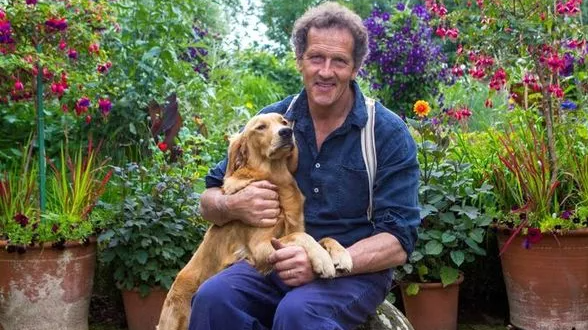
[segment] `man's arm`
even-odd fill
[[[208,188],[202,193],[200,201],[200,209],[203,218],[218,226],[222,226],[231,221],[238,220],[252,226],[261,227],[269,227],[274,225],[277,221],[277,217],[280,211],[279,204],[279,197],[276,186],[267,181],[259,181],[251,184],[240,191],[232,195],[224,195],[221,188],[215,187]]]
[[[398,239],[394,236],[388,233],[380,233],[361,240],[347,248],[352,258],[353,263],[353,267],[352,271],[349,275],[375,272],[401,265],[405,263],[407,258],[407,254],[402,247]]]

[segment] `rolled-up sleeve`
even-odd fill
[[[211,168],[205,178],[205,182],[206,188],[220,187],[222,186],[227,164],[227,160],[226,158],[221,161],[215,166]]]
[[[378,136],[378,130],[376,130],[376,140],[383,144],[378,147],[378,165],[374,188],[374,234],[385,232],[392,234],[397,238],[405,251],[410,255],[414,249],[417,238],[417,228],[420,224],[420,212],[418,202],[418,190],[420,171],[418,162],[416,145],[405,124],[398,125],[396,121],[395,128],[390,131],[390,127],[379,132],[386,137]]]

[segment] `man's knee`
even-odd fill
[[[212,277],[202,283],[202,284],[192,298],[192,308],[198,305],[198,308],[202,308],[218,306],[224,302],[222,301],[229,301],[232,290],[230,286],[223,279],[216,277]]]
[[[340,329],[329,317],[328,313],[322,313],[313,307],[313,305],[306,296],[298,294],[291,294],[285,296],[280,302],[276,310],[272,329],[303,329],[307,328],[336,329]]]

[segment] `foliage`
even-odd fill
[[[422,225],[418,230],[418,240],[414,251],[409,257],[409,262],[398,269],[402,280],[413,282],[406,289],[408,294],[418,294],[419,287],[416,282],[440,282],[445,286],[457,281],[460,270],[465,263],[473,262],[476,256],[484,256],[487,252],[480,246],[484,239],[487,227],[491,222],[491,216],[484,211],[492,187],[484,182],[473,182],[471,165],[454,154],[456,147],[454,138],[440,122],[425,118],[421,120],[409,120],[418,148],[418,156],[421,169],[419,196],[421,211]]]
[[[110,64],[106,53],[100,46],[103,32],[107,27],[113,24],[109,1],[74,0],[66,2],[50,1],[27,4],[23,1],[0,1],[0,128],[2,145],[0,149],[0,158],[20,157],[19,151],[14,146],[16,142],[24,142],[35,127],[35,109],[33,101],[37,93],[37,84],[41,80],[44,86],[42,98],[44,105],[47,138],[50,155],[59,154],[58,145],[70,127],[85,129],[93,117],[107,119],[110,109],[108,95],[103,94],[99,84]]]
[[[409,115],[414,100],[421,97],[429,98],[438,94],[438,84],[443,83],[449,83],[450,76],[445,57],[437,40],[433,39],[433,30],[429,24],[430,16],[424,6],[417,5],[412,8],[406,7],[403,3],[399,3],[394,10],[388,11],[374,10],[364,23],[368,30],[370,38],[369,47],[370,52],[365,64],[365,74],[372,84],[372,88],[377,91],[378,95],[389,108],[403,115]]]
[[[219,31],[222,21],[217,4],[207,1],[163,1],[159,0],[141,1],[124,0],[111,3],[119,25],[112,26],[105,35],[104,48],[111,54],[114,64],[103,81],[104,88],[113,96],[113,110],[108,121],[100,126],[92,126],[95,137],[104,137],[108,144],[107,148],[118,165],[130,160],[137,161],[148,148],[150,130],[147,110],[150,103],[154,101],[162,105],[173,92],[177,95],[180,113],[184,116],[199,108],[200,100],[205,92],[208,67],[208,52],[215,42],[215,34],[209,30]]]
[[[194,188],[203,171],[199,167],[203,165],[189,153],[182,153],[179,163],[168,164],[165,158],[167,153],[159,152],[152,144],[153,157],[152,162],[144,164],[130,163],[123,168],[115,167],[116,181],[123,197],[122,205],[115,208],[107,230],[100,235],[99,242],[102,247],[101,260],[114,270],[113,277],[120,287],[126,289],[139,288],[143,295],[147,294],[150,287],[159,286],[169,289],[175,276],[190,258],[203,236],[206,226],[199,217],[198,207],[199,195]]]
[[[299,1],[277,0],[262,0],[262,12],[259,20],[267,26],[267,36],[279,45],[278,52],[286,53],[290,46],[290,39],[292,30],[295,20],[301,16],[309,7],[316,6],[326,0],[305,0]],[[339,3],[355,11],[361,17],[367,17],[373,8],[375,6],[386,9],[390,2],[381,0],[372,1],[362,0],[338,0]]]
[[[56,164],[52,163],[47,190],[48,194],[46,213],[41,213],[38,197],[37,175],[38,171],[30,143],[23,153],[23,159],[18,166],[13,166],[11,171],[5,173],[0,183],[0,238],[9,240],[11,246],[18,246],[19,252],[24,252],[27,245],[50,242],[60,245],[69,240],[86,240],[101,228],[101,224],[95,221],[91,216],[92,210],[104,191],[111,174],[105,171],[106,162],[99,160],[97,150],[90,145],[85,153],[80,147],[72,159],[66,147],[62,146],[60,162]]]

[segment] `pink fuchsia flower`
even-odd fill
[[[464,120],[465,120],[471,116],[472,112],[468,107],[464,106],[464,107],[457,109],[450,109],[447,113],[449,116],[459,121]]]
[[[459,30],[456,28],[451,28],[446,31],[446,35],[449,39],[453,41],[457,40],[457,39],[459,35]]]
[[[547,58],[547,65],[552,72],[557,73],[565,67],[565,65],[564,58],[558,56],[558,54],[552,54],[551,56]]]
[[[5,12],[1,9],[0,10],[0,21],[5,19],[6,17],[6,16]]]
[[[91,44],[88,48],[89,53],[93,54],[91,53],[98,54],[99,52],[99,45],[96,43]]]
[[[507,75],[503,68],[499,68],[494,74],[491,79],[489,86],[490,88],[498,91],[499,90],[506,84],[507,76]]]
[[[92,116],[91,115],[87,115],[85,118],[85,120],[86,124],[90,124],[92,119]]]
[[[585,44],[585,40],[581,40],[581,41],[576,39],[572,39],[567,42],[566,46],[571,49],[582,48]]]
[[[63,18],[53,18],[46,21],[45,24],[49,29],[51,31],[64,31],[68,26],[67,19]]]
[[[560,99],[562,99],[565,95],[565,94],[561,87],[557,84],[551,84],[553,85],[549,85],[548,89],[551,94],[556,97]]]
[[[99,64],[97,67],[97,71],[100,73],[107,73],[109,69],[112,65],[113,64],[109,61],[104,64]]]
[[[107,116],[110,112],[112,108],[112,104],[111,101],[107,98],[100,98],[98,104],[98,106],[101,112],[104,116]]]
[[[20,91],[24,90],[24,86],[22,82],[20,80],[16,80],[16,82],[14,84],[14,88],[16,91]]]
[[[61,97],[64,93],[67,88],[67,86],[65,86],[61,83],[55,83],[51,84],[51,89],[52,93],[53,93],[59,97]]]
[[[37,4],[37,0],[26,0],[26,4],[29,5],[35,5]]]
[[[454,76],[459,77],[463,76],[464,72],[463,68],[460,66],[454,66],[451,71]]]
[[[78,58],[78,54],[76,50],[73,49],[69,49],[68,52],[68,57],[71,59],[76,60]]]
[[[63,40],[61,40],[58,47],[59,47],[60,50],[65,50],[66,46],[67,48],[67,43]]]
[[[90,105],[90,100],[86,97],[81,97],[76,103],[75,107],[75,111],[77,115],[81,115],[83,113],[87,112],[88,108]]]
[[[447,33],[447,29],[446,29],[443,27],[440,26],[436,28],[435,34],[438,36],[442,38],[444,38],[445,37]]]
[[[484,68],[476,67],[470,69],[469,72],[472,77],[476,79],[480,79],[484,78],[485,74]]]

